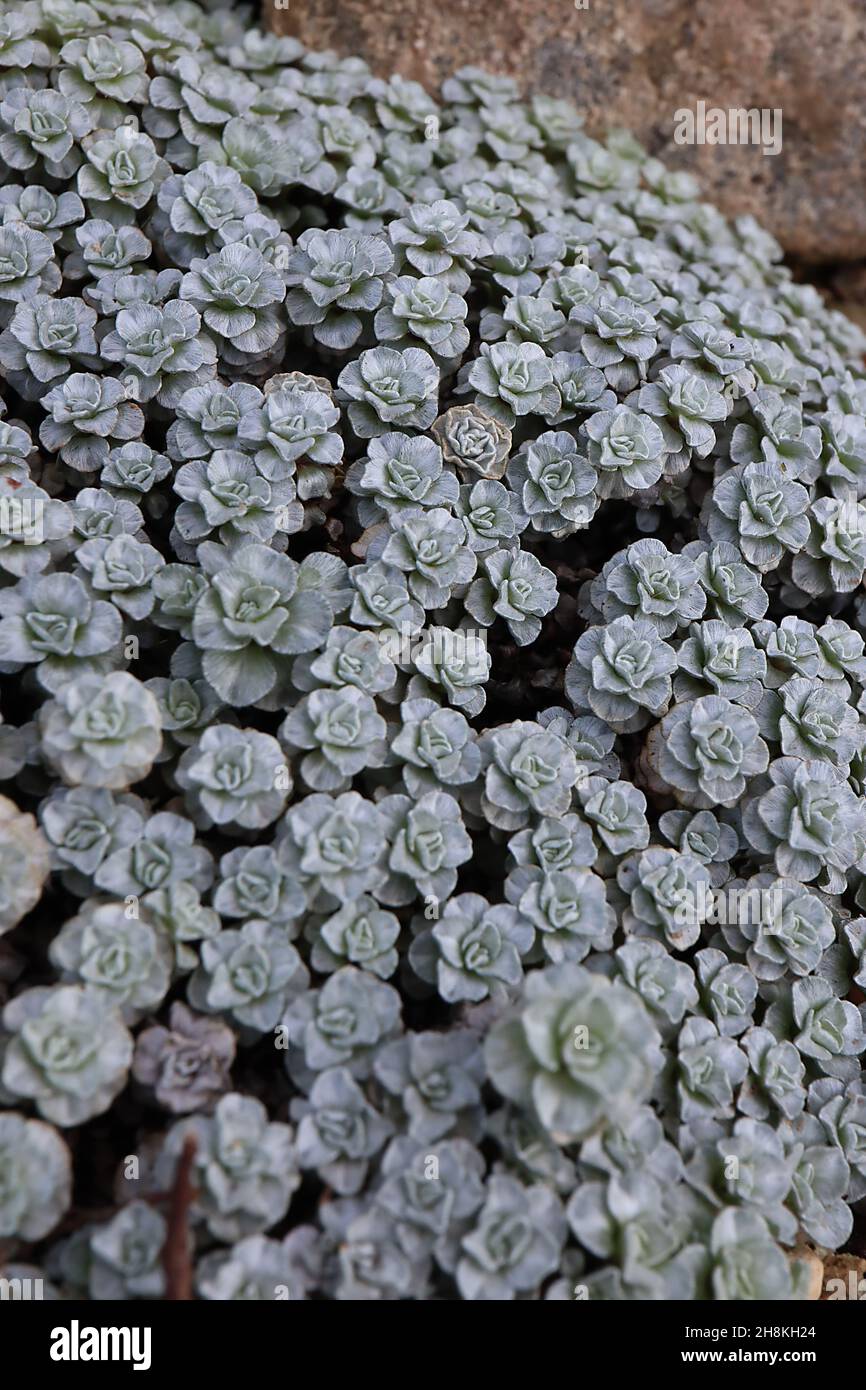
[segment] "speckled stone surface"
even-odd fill
[[[311,47],[361,54],[381,76],[396,70],[436,92],[442,79],[460,65],[475,64],[516,77],[524,91],[569,97],[584,111],[591,134],[619,124],[633,130],[652,152],[700,177],[706,196],[730,214],[751,212],[773,231],[789,253],[805,263],[851,261],[866,257],[866,101],[866,0],[586,0],[587,9],[577,9],[571,0],[291,0],[284,10],[264,0],[265,21],[278,32],[294,34]],[[783,114],[783,149],[777,156],[765,156],[759,147],[743,145],[675,146],[673,113],[700,100],[710,107],[780,108]]]

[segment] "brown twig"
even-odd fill
[[[191,1176],[197,1145],[195,1136],[191,1134],[186,1137],[178,1163],[174,1184],[169,1200],[168,1227],[163,1250],[163,1263],[166,1275],[166,1301],[193,1300],[193,1275],[192,1248],[189,1225],[189,1210],[196,1195]]]

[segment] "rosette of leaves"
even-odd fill
[[[836,684],[830,685],[819,680],[795,676],[782,685],[771,705],[768,700],[765,715],[768,731],[780,742],[784,755],[830,762],[835,767],[846,768],[862,741],[857,711],[848,703]]]
[[[500,1001],[513,997],[523,978],[521,959],[531,948],[535,935],[533,926],[524,921],[516,908],[506,904],[492,906],[480,894],[464,893],[448,900],[434,926],[421,931],[415,938],[409,952],[410,964],[422,980],[435,984],[440,996],[449,1003],[468,1001],[475,1003],[489,997]]]
[[[730,445],[731,460],[736,464],[759,462],[778,464],[790,474],[806,482],[812,481],[818,472],[816,461],[821,453],[821,433],[818,424],[803,425],[801,402],[772,389],[759,386],[749,401],[751,415],[756,424],[741,421],[733,429]]]
[[[617,1262],[593,1275],[587,1291],[604,1290],[609,1279],[622,1299],[695,1298],[696,1273],[703,1253],[701,1246],[690,1241],[696,1232],[692,1204],[684,1195],[682,1185],[666,1185],[649,1173],[626,1172],[612,1175],[608,1180],[583,1183],[572,1195],[567,1208],[568,1223],[581,1245],[597,1257]]]
[[[809,1087],[808,1104],[810,1112],[816,1114],[826,1137],[840,1149],[850,1168],[849,1201],[860,1200],[866,1187],[866,1099],[857,1080],[845,1081],[823,1078]]]
[[[43,397],[43,392],[28,379],[28,373],[40,384],[67,377],[74,365],[98,366],[97,346],[93,330],[97,320],[96,311],[74,296],[58,299],[48,294],[36,294],[17,305],[8,327],[0,337],[0,361],[22,388],[22,395]],[[95,389],[99,379],[90,383]],[[134,414],[140,426],[140,415]],[[121,392],[114,396],[115,404]]]
[[[92,116],[81,102],[51,88],[34,89],[24,84],[6,91],[0,104],[0,155],[10,168],[29,170],[35,166],[49,177],[59,179],[69,178],[81,162],[78,146],[93,128]]]
[[[677,1065],[677,1087],[678,1105],[682,1122],[689,1125],[709,1119],[719,1120],[732,1118],[736,1087],[744,1081],[748,1071],[747,1056],[734,1039],[722,1035],[711,1019],[692,1016],[686,1019],[679,1034]]]
[[[758,706],[764,695],[763,679],[766,674],[767,664],[765,653],[757,647],[749,630],[745,628],[732,628],[718,618],[692,624],[688,635],[678,649],[679,670],[674,679],[674,692],[677,700],[688,700],[710,694],[721,697],[751,710]]]
[[[473,716],[483,709],[486,699],[484,685],[489,677],[492,661],[482,635],[472,629],[431,626],[420,633],[412,650],[412,665],[419,676],[410,682],[408,692],[409,698],[438,698],[441,690],[450,704]]]
[[[158,1104],[173,1114],[185,1114],[193,1111],[210,1109],[229,1088],[231,1067],[235,1057],[236,1041],[233,1030],[217,1020],[196,1015],[179,1000],[171,1005],[168,1026],[154,1025],[141,1032],[137,1037],[132,1069],[135,1080],[152,1090]]]
[[[735,467],[719,479],[708,496],[703,518],[712,542],[732,544],[740,549],[745,560],[763,574],[778,568],[786,553],[797,555],[805,546],[810,534],[808,510],[810,500],[808,490],[793,480],[775,463],[750,463]]]
[[[88,1294],[95,1301],[119,1301],[159,1298],[165,1295],[166,1279],[162,1256],[168,1229],[166,1219],[145,1200],[134,1200],[121,1208],[111,1220],[91,1231],[89,1238]]]
[[[138,402],[156,400],[161,407],[172,408],[186,391],[213,378],[216,371],[217,351],[212,339],[201,331],[201,317],[193,306],[181,300],[172,299],[163,306],[142,301],[134,303],[118,312],[113,330],[104,337],[100,345],[101,354],[109,361],[123,364],[129,392]]]
[[[392,220],[388,226],[388,238],[398,255],[422,275],[439,277],[457,293],[461,293],[468,285],[467,267],[486,249],[484,239],[475,231],[469,229],[469,214],[449,199],[438,199],[432,202],[410,204],[403,216]]]
[[[284,824],[285,837],[298,857],[299,870],[310,890],[310,905],[317,910],[332,910],[351,897],[378,890],[388,873],[383,862],[386,850],[385,826],[378,806],[352,790],[337,796],[313,793],[288,809]]]
[[[830,892],[841,891],[847,871],[863,856],[866,837],[862,807],[847,781],[844,772],[823,761],[784,757],[772,761],[765,779],[743,807],[743,830],[749,845],[761,855],[772,856],[778,875],[805,883],[818,879],[820,887]]]
[[[279,731],[280,740],[289,751],[308,750],[300,762],[301,775],[312,790],[332,792],[348,790],[353,776],[368,767],[381,766],[387,757],[386,723],[377,710],[374,700],[355,686],[347,686],[340,689],[317,689],[304,696],[287,716]]]
[[[495,1175],[488,1180],[486,1201],[471,1231],[462,1238],[455,1278],[462,1297],[471,1301],[512,1301],[557,1269],[566,1234],[565,1216],[558,1198],[542,1183],[526,1188],[510,1175]]]
[[[502,548],[509,548],[529,521],[517,502],[515,493],[501,483],[480,479],[473,484],[460,486],[458,498],[453,505],[454,514],[463,522],[467,546],[477,554]]]
[[[824,681],[839,684],[843,681],[849,690],[852,680],[861,686],[866,678],[866,646],[861,635],[845,622],[835,619],[828,619],[815,633],[820,655],[819,675]]]
[[[789,999],[773,1004],[767,1014],[766,1024],[777,1037],[790,1039],[801,1053],[821,1074],[849,1081],[859,1076],[860,1065],[857,1060],[866,1048],[862,1007],[837,996],[829,981],[817,975],[810,975],[794,981]]]
[[[311,1082],[315,1073],[334,1067],[346,1067],[353,1077],[362,1081],[370,1075],[372,1062],[380,1045],[401,1032],[401,998],[395,989],[364,970],[348,965],[331,975],[320,989],[308,990],[291,1000],[283,1018],[289,1045],[285,1060],[291,1074],[297,1071],[300,1058]]]
[[[437,418],[429,429],[441,447],[445,463],[460,470],[463,476],[477,474],[484,478],[494,480],[501,478],[505,471],[512,439],[510,429],[493,415],[488,414],[477,405],[455,406]]]
[[[778,1041],[766,1027],[752,1027],[741,1037],[740,1042],[748,1057],[749,1071],[738,1097],[738,1109],[756,1118],[767,1119],[775,1109],[788,1120],[793,1120],[803,1111],[806,1098],[804,1083],[805,1066],[796,1047],[789,1041]]]
[[[704,863],[690,854],[651,845],[647,849],[624,860],[617,871],[617,884],[629,897],[629,905],[623,913],[623,924],[627,933],[664,941],[672,950],[686,950],[697,941],[712,900],[709,873]]]
[[[6,1047],[0,1079],[10,1095],[32,1100],[42,1117],[62,1127],[75,1126],[107,1110],[126,1083],[134,1045],[116,1007],[96,991],[77,985],[27,988],[8,1003],[3,1012],[3,1027],[10,1036]]]
[[[758,983],[750,969],[740,963],[730,961],[724,951],[712,948],[698,951],[694,958],[699,990],[699,1005],[695,1012],[704,1014],[712,1019],[721,1035],[731,1037],[740,1035],[751,1025],[757,997]]]
[[[170,812],[160,812],[141,820],[130,842],[108,854],[94,870],[94,881],[99,888],[120,898],[146,891],[152,891],[186,882],[202,892],[209,887],[213,876],[213,861],[210,853],[203,845],[196,843],[194,827],[186,818]]]
[[[128,103],[143,103],[147,97],[148,85],[144,55],[136,44],[122,40],[118,41],[103,35],[92,35],[86,38],[73,39],[63,45],[60,56],[63,66],[58,78],[60,92],[81,102],[90,109],[96,125],[102,128],[114,127],[120,123],[123,106]]]
[[[84,205],[75,193],[65,192],[54,194],[40,184],[22,186],[11,184],[0,190],[0,204],[4,221],[20,221],[46,235],[55,245],[69,228],[85,217]]]
[[[111,449],[101,467],[100,481],[103,487],[110,488],[117,497],[133,500],[149,492],[171,472],[171,464],[168,458],[141,441],[136,440]]]
[[[627,497],[658,482],[664,469],[665,447],[662,431],[650,416],[632,410],[624,404],[618,404],[610,410],[599,410],[590,415],[581,428],[587,442],[587,458],[598,474],[597,489],[599,498]]]
[[[690,965],[673,957],[662,942],[645,937],[631,939],[617,949],[614,956],[618,977],[640,997],[663,1036],[669,1037],[681,1023],[685,1015],[695,1011],[698,1001],[693,969]]]
[[[813,678],[818,674],[821,664],[821,650],[818,644],[814,625],[789,614],[777,624],[768,619],[754,624],[751,630],[756,643],[764,649],[767,659],[767,669],[763,683],[771,690],[780,688],[793,676]]]
[[[515,425],[517,418],[528,415],[554,416],[561,407],[561,397],[554,381],[549,358],[541,344],[532,342],[516,343],[480,343],[479,356],[460,374],[466,378],[461,389],[477,392],[477,404],[485,414],[492,416],[509,429]]]
[[[425,1300],[429,1295],[431,1259],[411,1261],[397,1242],[393,1224],[384,1211],[374,1205],[368,1207],[351,1199],[342,1199],[342,1203],[333,1203],[323,1222],[337,1255],[335,1272],[330,1285],[333,1298],[338,1301],[397,1301],[409,1294],[412,1299]]]
[[[303,992],[309,984],[309,975],[295,947],[290,943],[282,926],[266,920],[252,919],[244,923],[239,930],[224,929],[216,936],[203,942],[200,951],[200,964],[188,982],[188,999],[193,1008],[205,1013],[224,1013],[235,1019],[244,1029],[258,1035],[272,1031],[294,996]]]
[[[166,994],[171,980],[173,952],[169,944],[145,918],[130,917],[123,903],[89,899],[81,904],[78,913],[64,924],[49,948],[49,956],[64,983],[80,982],[118,1008],[125,1022],[132,1025],[146,1013],[159,1007]]]
[[[300,530],[303,520],[303,509],[297,504],[294,479],[272,483],[265,479],[250,456],[235,450],[218,450],[207,460],[195,460],[178,468],[172,487],[184,500],[175,512],[175,527],[182,540],[194,544],[217,532],[220,540],[226,542],[248,538],[255,542],[268,543],[280,532]]]
[[[65,463],[81,472],[93,472],[103,467],[108,460],[111,449],[117,442],[137,439],[142,432],[143,418],[141,409],[127,400],[123,384],[112,377],[100,379],[90,373],[74,373],[42,397],[43,404],[51,409],[51,418],[44,420],[40,429],[40,440],[45,447],[58,453]]]
[[[355,591],[350,614],[351,622],[360,626],[368,626],[402,633],[407,630],[415,634],[424,623],[424,609],[410,597],[403,571],[393,566],[377,561],[368,561],[363,564],[351,567],[347,578]]]
[[[389,656],[387,635],[358,630],[351,626],[337,625],[330,630],[323,652],[299,657],[292,666],[292,683],[298,690],[312,690],[322,685],[340,688],[351,686],[372,695],[384,694],[386,699],[395,686],[397,675],[395,666]]]
[[[291,1107],[292,1118],[297,1122],[297,1156],[301,1169],[315,1169],[322,1180],[339,1195],[354,1195],[363,1187],[372,1161],[393,1134],[394,1126],[372,1106],[349,1071],[340,1066],[318,1073],[307,1098],[293,1100]]]
[[[617,395],[608,388],[605,373],[589,365],[583,354],[578,352],[557,352],[552,355],[551,365],[554,381],[561,398],[561,408],[550,420],[550,424],[557,424],[583,417],[584,413],[612,408],[617,402]],[[587,268],[578,266],[571,273],[576,274],[587,272]],[[549,280],[541,293],[553,283]],[[562,282],[561,276],[558,283],[561,288]]]
[[[60,685],[54,698],[45,703],[38,712],[43,751],[49,762],[68,784],[122,790],[146,776],[151,769],[161,747],[162,737],[158,705],[153,696],[141,682],[127,672],[113,671],[105,675],[82,675]]]
[[[441,506],[428,509],[414,508],[391,515],[387,532],[382,545],[370,551],[371,558],[381,558],[382,562],[405,573],[410,594],[425,608],[433,610],[445,607],[452,595],[470,582],[476,570],[475,556],[465,544],[465,532],[462,522]]]
[[[675,848],[693,855],[706,863],[713,883],[718,884],[724,883],[730,875],[730,864],[739,849],[739,836],[734,826],[720,820],[711,812],[707,810],[692,813],[686,810],[671,810],[663,813],[659,820],[659,829],[663,835]]]
[[[724,382],[717,374],[675,364],[661,368],[654,380],[641,385],[636,402],[641,411],[657,421],[670,457],[666,461],[666,470],[679,472],[688,465],[693,455],[702,459],[710,455],[716,446],[716,426],[725,420],[729,412],[729,404],[723,393]]]
[[[662,714],[672,698],[671,673],[676,669],[677,657],[672,647],[660,640],[655,625],[648,620],[624,615],[606,625],[589,627],[578,639],[565,674],[565,692],[576,709],[590,711],[618,732],[631,732],[644,726],[650,715]]]
[[[196,1195],[192,1210],[193,1217],[204,1221],[210,1233],[218,1240],[230,1243],[273,1226],[284,1217],[300,1180],[291,1126],[270,1121],[265,1106],[255,1098],[233,1092],[220,1098],[212,1116],[196,1116],[177,1122],[168,1133],[154,1168],[154,1182],[169,1187],[188,1134],[197,1140],[193,1167]]]
[[[525,341],[548,345],[558,341],[566,326],[566,317],[549,297],[517,294],[508,299],[501,314],[491,309],[482,310],[480,329],[481,337],[487,341],[496,341],[502,338],[509,342],[519,343]]]
[[[256,468],[272,485],[294,477],[301,500],[330,495],[334,468],[340,464],[343,452],[343,441],[333,428],[340,420],[340,413],[330,396],[323,391],[282,386],[272,391],[266,390],[262,403],[244,412],[238,428],[239,441],[244,447],[254,450]]]
[[[749,711],[720,696],[708,695],[676,705],[648,735],[643,756],[644,765],[660,780],[661,785],[670,789],[681,804],[700,810],[716,806],[733,807],[742,799],[751,779],[767,771],[770,751],[759,733],[759,723]]]
[[[134,226],[117,226],[104,218],[89,218],[75,229],[75,239],[80,249],[69,252],[64,265],[64,273],[68,279],[92,278],[96,282],[106,281],[105,288],[113,287],[119,278],[134,272],[135,267],[148,260],[152,249],[151,243],[141,230]],[[96,288],[92,285],[85,285],[83,293],[88,294]]]
[[[189,680],[184,677],[155,677],[145,683],[157,699],[164,735],[163,754],[158,761],[173,756],[179,748],[187,748],[212,721],[221,704],[208,682],[203,679]]]
[[[49,237],[15,221],[0,226],[0,303],[15,303],[28,300],[41,291],[52,291],[58,287],[60,273],[54,264],[54,249]]]
[[[129,846],[138,838],[143,820],[142,807],[137,798],[127,795],[117,797],[103,788],[75,787],[56,790],[40,805],[39,816],[44,834],[50,846],[53,864],[64,871],[64,876],[79,875],[88,884],[102,862],[116,850]]]
[[[606,901],[604,881],[599,875],[589,870],[569,867],[546,872],[531,881],[520,896],[517,904],[520,912],[534,927],[537,933],[537,946],[550,961],[557,964],[564,960],[581,961],[592,951],[607,951],[612,944],[615,918]]]
[[[581,811],[605,849],[611,855],[620,856],[632,850],[645,848],[649,842],[650,832],[646,814],[646,799],[643,792],[631,783],[618,780],[608,781],[605,777],[589,776],[578,781],[576,789],[581,803]]]
[[[427,351],[412,347],[401,350],[381,347],[366,350],[339,373],[338,384],[343,399],[348,402],[348,417],[355,434],[362,439],[370,439],[386,433],[393,427],[423,431],[429,428],[438,413],[439,369]]]
[[[315,1250],[318,1236],[311,1227],[303,1227],[291,1232],[282,1242],[260,1235],[248,1236],[227,1249],[213,1251],[198,1262],[196,1269],[196,1288],[204,1299],[216,1301],[268,1301],[279,1298],[305,1302],[308,1289],[317,1282],[317,1276],[305,1267],[305,1258]]]
[[[472,845],[463,822],[459,805],[455,798],[443,792],[431,791],[416,799],[399,794],[385,797],[376,804],[389,844],[386,863],[390,874],[389,880],[376,889],[376,897],[392,906],[410,903],[418,894],[441,901],[448,897],[456,884],[458,867],[472,856]]]
[[[233,706],[252,704],[270,694],[280,677],[281,659],[312,650],[324,644],[335,613],[324,592],[306,581],[312,576],[290,558],[254,541],[228,550],[211,542],[203,542],[197,553],[210,582],[196,603],[192,620],[192,639],[202,652],[202,672],[220,697]]]
[[[329,974],[348,964],[370,971],[382,979],[389,979],[397,968],[398,954],[395,948],[400,934],[400,922],[394,914],[381,909],[371,896],[363,894],[353,901],[346,903],[335,913],[323,920],[309,922],[304,935],[312,942],[311,965],[318,973]]]
[[[805,1262],[790,1259],[787,1253],[773,1239],[766,1221],[759,1212],[732,1207],[721,1212],[713,1222],[709,1248],[712,1262],[709,1284],[713,1298],[719,1301],[785,1301],[806,1298],[809,1276]]]
[[[546,431],[514,456],[508,466],[508,481],[518,495],[522,509],[529,517],[532,528],[542,533],[550,533],[558,539],[588,525],[598,505],[595,490],[597,474],[580,453],[574,437],[563,431]]]
[[[659,1035],[645,1007],[632,991],[570,961],[528,974],[521,1000],[506,1017],[493,1024],[486,1041],[485,1054],[489,1077],[502,1095],[530,1111],[559,1144],[582,1140],[601,1126],[618,1122],[647,1098],[662,1063]]]
[[[233,363],[246,362],[274,348],[285,328],[285,319],[280,307],[286,294],[284,278],[257,249],[236,241],[205,258],[194,259],[180,286],[180,298],[198,310],[204,323],[221,341],[221,356]]]
[[[84,584],[77,576],[68,574],[49,574],[26,577],[0,592],[0,662],[7,671],[34,665],[37,678],[45,689],[56,692],[62,684],[79,675],[108,673],[120,661],[123,622],[115,607],[101,599],[92,600]]]
[[[399,1100],[408,1125],[408,1137],[425,1144],[432,1143],[455,1131],[473,1138],[479,1134],[481,1115],[481,1089],[485,1075],[484,1059],[477,1034],[473,1030],[459,1027],[445,1032],[412,1032],[382,1044],[373,1058],[373,1075],[390,1095]]]
[[[74,525],[74,515],[67,503],[54,498],[30,480],[7,475],[0,477],[0,508],[7,509],[0,531],[0,569],[17,578],[30,574],[43,572],[65,549]],[[42,540],[35,544],[41,530]]]
[[[591,605],[607,621],[625,615],[646,620],[654,625],[660,637],[668,638],[680,628],[688,626],[703,613],[706,601],[694,566],[688,556],[672,554],[663,543],[650,537],[633,543],[606,562],[600,575],[588,585]]]
[[[208,822],[220,825],[234,825],[249,829],[260,829],[276,820],[282,813],[292,789],[292,778],[282,750],[276,739],[253,729],[226,724],[215,724],[207,728],[193,746],[182,755],[176,773],[178,783],[186,792],[194,807],[202,811]]]
[[[530,721],[518,720],[486,732],[479,740],[484,770],[484,786],[481,799],[483,813],[491,824],[508,831],[518,830],[529,821],[532,813],[541,816],[561,816],[567,812],[571,803],[571,790],[578,778],[577,761],[569,745],[561,735]]]
[[[817,969],[825,950],[835,941],[835,930],[830,909],[824,898],[795,880],[775,877],[770,873],[761,873],[751,877],[745,884],[738,880],[727,886],[727,896],[735,910],[727,912],[728,922],[722,925],[723,934],[730,947],[745,954],[748,966],[758,980],[776,980],[789,972],[796,976],[809,975]]]
[[[76,552],[77,561],[87,573],[89,586],[96,594],[106,594],[114,605],[129,617],[139,621],[147,617],[154,606],[154,596],[151,589],[152,578],[165,563],[163,556],[156,548],[129,535],[119,535],[109,539],[93,539],[85,542]]]
[[[541,272],[548,270],[565,256],[565,242],[555,233],[542,232],[534,237],[515,227],[502,231],[492,238],[482,257],[484,267],[489,273],[494,283],[511,296],[532,295],[540,288],[542,281]],[[521,188],[515,188],[513,182],[515,175],[519,181],[521,176],[515,171],[509,176],[504,170],[505,178],[493,176],[494,181],[514,195],[518,203],[523,201],[521,195],[529,191],[524,183]],[[534,180],[536,189],[549,199],[550,189]],[[545,205],[545,216],[550,208]]]
[[[64,1141],[52,1126],[7,1110],[0,1117],[0,1231],[6,1239],[17,1237],[25,1241],[36,1241],[47,1235],[65,1213],[70,1205],[72,1178],[70,1152]]]
[[[863,495],[866,469],[866,433],[862,417],[855,412],[833,407],[832,396],[828,398],[828,410],[817,419],[821,434],[821,470],[823,479],[834,496]],[[845,401],[846,406],[854,402]]]
[[[77,174],[77,190],[93,215],[122,223],[134,220],[134,214],[146,206],[169,171],[169,165],[158,155],[154,142],[133,123],[124,123],[109,133],[99,129],[90,135],[82,135],[81,148],[85,160]]]
[[[382,519],[383,514],[390,519],[421,508],[447,510],[456,502],[459,490],[457,479],[443,467],[441,450],[431,439],[410,436],[397,432],[390,432],[369,441],[366,456],[352,466],[346,477],[346,486],[359,497],[359,517],[365,525]]]
[[[572,869],[581,870],[589,867],[596,860],[596,851],[588,827],[576,814],[568,813],[560,818],[543,817],[533,826],[511,836],[508,843],[509,853],[517,863],[506,881],[506,893],[510,901],[517,901],[529,883],[536,881],[545,874]]]
[[[195,948],[196,942],[216,936],[221,928],[219,914],[202,904],[200,891],[189,883],[180,880],[165,888],[155,889],[145,894],[141,901],[147,919],[171,946],[175,973],[187,973],[198,965],[198,955]]]
[[[698,1193],[714,1206],[734,1206],[757,1212],[765,1219],[777,1238],[789,1245],[796,1240],[797,1220],[784,1204],[791,1186],[793,1175],[793,1158],[785,1151],[780,1135],[766,1123],[747,1117],[735,1121],[731,1133],[723,1138],[698,1145],[686,1168],[686,1179]]]
[[[513,638],[521,646],[534,642],[541,631],[541,619],[555,607],[558,600],[556,576],[531,553],[522,549],[514,542],[511,549],[499,549],[483,554],[479,560],[485,575],[472,584],[466,596],[465,602],[468,613],[485,627],[493,624],[498,616],[504,619]]]
[[[258,388],[247,383],[235,382],[227,386],[217,379],[189,389],[182,394],[175,408],[174,418],[167,431],[166,448],[170,458],[178,462],[190,459],[205,458],[218,449],[250,449],[250,442],[240,437],[240,425],[245,416],[261,405],[263,397]]]
[[[822,497],[812,502],[809,510],[810,534],[803,551],[794,556],[791,571],[794,583],[811,598],[849,592],[860,586],[866,569],[866,506],[849,496],[844,498]]]
[[[434,699],[406,699],[400,707],[400,728],[389,744],[390,755],[401,763],[403,780],[411,796],[418,798],[427,792],[452,787],[460,787],[475,781],[481,769],[482,757],[472,730],[462,712],[441,707]]]
[[[459,1237],[468,1230],[469,1220],[484,1202],[484,1160],[476,1148],[464,1139],[440,1140],[433,1155],[425,1151],[427,1146],[401,1135],[391,1141],[381,1161],[382,1184],[376,1194],[376,1204],[385,1210],[394,1224],[398,1241],[409,1256],[416,1258],[433,1253],[440,1267],[451,1273],[459,1256]]]
[[[167,251],[178,265],[188,267],[194,258],[200,258],[218,250],[217,235],[238,224],[248,214],[257,211],[258,202],[254,191],[245,184],[236,169],[207,160],[185,174],[172,174],[160,185],[157,195],[158,206],[166,216],[167,224],[161,236]],[[154,81],[158,88],[160,80],[158,76]]]
[[[213,901],[216,911],[224,917],[264,919],[281,927],[287,936],[296,935],[298,928],[292,926],[305,910],[306,896],[294,873],[294,865],[288,853],[288,841],[283,841],[274,845],[242,846],[228,852],[220,861],[220,881],[215,890]]]
[[[433,276],[416,277],[409,275],[400,275],[387,282],[385,290],[388,303],[375,314],[374,327],[376,336],[386,342],[395,341],[401,346],[408,346],[416,339],[438,357],[446,360],[461,357],[469,345],[470,335],[465,323],[468,310],[466,302],[459,294],[453,293],[441,279]]]

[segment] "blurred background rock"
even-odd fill
[[[699,177],[705,195],[730,215],[750,212],[778,238],[799,275],[819,283],[865,327],[866,313],[866,0],[576,0],[504,0],[289,0],[285,9],[263,0],[263,22],[278,33],[295,35],[309,47],[361,55],[379,76],[397,72],[420,82],[436,95],[443,79],[467,63],[516,78],[525,95],[538,92],[572,99],[584,114],[588,132],[596,136],[617,125],[632,130],[652,154]],[[764,155],[759,145],[674,145],[674,111],[701,101],[709,107],[782,109],[783,147],[778,155]]]

